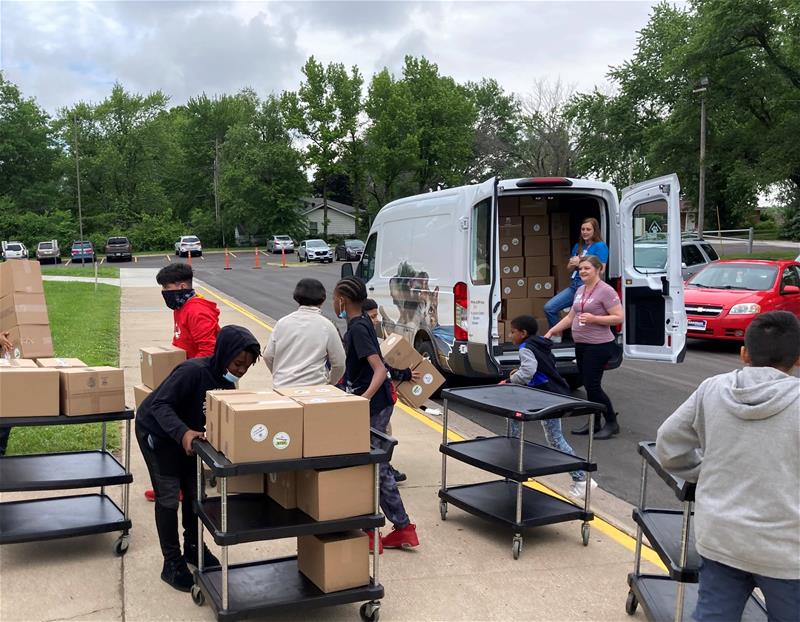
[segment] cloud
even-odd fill
[[[634,52],[637,31],[646,25],[652,2],[180,2],[176,1],[26,2],[3,0],[0,10],[0,65],[7,77],[51,112],[80,100],[98,101],[107,96],[116,80],[135,93],[161,89],[178,105],[197,93],[233,93],[249,85],[262,95],[299,86],[303,62],[312,54],[323,63],[338,62],[359,67],[366,80],[385,66],[398,74],[405,55],[424,55],[439,65],[440,72],[461,81],[493,77],[507,90],[526,93],[537,78],[561,79],[584,90],[604,82],[608,66],[621,63]]]

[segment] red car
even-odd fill
[[[687,316],[687,337],[742,341],[748,324],[759,314],[770,311],[781,310],[789,311],[800,317],[800,262],[789,260],[741,260],[720,260],[709,265],[686,282],[685,293],[685,305]]]

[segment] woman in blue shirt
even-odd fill
[[[603,264],[604,270],[608,261],[608,247],[602,239],[598,220],[594,218],[587,218],[582,221],[580,232],[580,241],[574,245],[568,263],[568,269],[573,270],[570,285],[557,294],[545,304],[544,311],[551,328],[560,320],[559,313],[562,309],[571,307],[577,290],[582,284],[578,271],[578,265],[581,258],[590,255],[596,256]]]

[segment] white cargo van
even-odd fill
[[[532,205],[545,229],[536,231],[538,245],[559,250],[559,256],[550,256],[553,271],[566,270],[569,250],[577,240],[582,219],[596,217],[610,251],[605,279],[620,291],[626,319],[617,336],[622,356],[608,367],[619,366],[622,357],[681,363],[685,352],[686,324],[681,273],[681,238],[679,204],[679,183],[676,175],[669,175],[624,189],[620,201],[613,185],[590,180],[558,178],[491,179],[483,183],[422,194],[394,201],[379,210],[354,273],[366,282],[369,296],[377,301],[386,331],[401,334],[421,353],[429,357],[443,372],[463,376],[498,378],[519,364],[517,348],[502,339],[502,317],[507,302],[501,289],[502,267],[508,271],[508,262],[502,261],[499,214],[506,205]],[[667,245],[669,261],[662,269],[636,265],[636,244],[646,242]],[[561,371],[568,376],[575,376],[574,345],[568,337],[553,348]],[[545,278],[549,297],[564,283]],[[556,241],[547,223],[561,223],[561,239]],[[538,299],[530,299],[531,316],[541,307]],[[353,270],[348,263],[343,268],[343,277]],[[539,323],[548,329],[541,312]]]

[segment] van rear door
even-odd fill
[[[625,356],[631,359],[682,362],[686,345],[686,320],[681,262],[680,186],[676,175],[672,174],[638,184],[623,190],[620,208],[622,247],[622,268],[621,272],[625,317],[623,329],[623,351]]]

